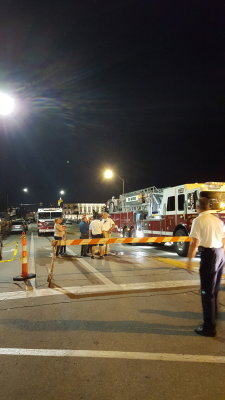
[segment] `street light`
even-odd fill
[[[124,179],[117,174],[115,174],[112,170],[108,169],[104,171],[104,178],[107,179],[112,179],[114,176],[115,175],[122,181],[123,189],[122,195],[123,193],[124,195]]]
[[[23,188],[23,190],[22,188],[23,192],[28,193],[28,188]]]
[[[0,93],[0,115],[4,116],[8,116],[9,115],[14,111],[15,107],[15,101],[12,97],[5,93],[1,92]]]
[[[60,199],[58,201],[58,206],[61,207],[61,203],[63,203],[63,198],[62,200],[61,196],[65,194],[65,190],[60,190],[59,192],[60,196]]]
[[[107,179],[111,179],[113,176],[113,171],[109,169],[108,169],[104,171],[104,177]]]

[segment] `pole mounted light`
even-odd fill
[[[111,170],[109,169],[107,169],[103,172],[105,173],[103,174],[105,179],[112,179],[114,176],[115,175],[122,181],[123,193],[121,194],[124,194],[124,179],[117,174],[113,174],[115,173]]]
[[[62,195],[66,194],[65,193],[65,191],[64,190],[60,190],[59,194]]]
[[[14,111],[15,107],[15,100],[9,95],[5,93],[1,92],[0,93],[0,115],[3,116],[7,116],[11,114]]]
[[[28,193],[28,188],[23,188],[23,190],[22,188],[23,192]]]
[[[112,179],[113,177],[113,171],[109,169],[108,169],[104,171],[104,177],[107,179]]]

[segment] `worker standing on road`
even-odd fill
[[[110,218],[107,212],[104,212],[103,215],[102,223],[103,237],[106,238],[110,238],[112,229],[113,229],[115,225],[114,221]],[[105,248],[104,255],[107,256],[109,251],[109,245],[107,244],[106,243]]]
[[[64,231],[63,232],[62,240],[66,241],[67,239],[66,225],[63,225],[62,223],[62,227]],[[61,246],[60,255],[64,256],[65,254],[66,256],[66,245],[62,245],[64,246]]]
[[[218,295],[223,268],[225,260],[224,249],[225,243],[224,226],[222,221],[215,215],[211,213],[209,199],[203,197],[198,200],[197,209],[199,216],[193,221],[190,235],[192,239],[189,249],[188,255],[188,259],[186,267],[190,273],[192,269],[191,260],[195,256],[198,245],[201,254],[200,269],[201,295],[203,314],[203,324],[195,329],[196,333],[203,336],[210,336],[212,337],[216,335],[216,321],[218,309]]]
[[[96,215],[92,222],[90,223],[89,230],[90,235],[93,239],[95,238],[99,238],[97,239],[103,238],[102,223],[100,220],[101,216],[100,215]],[[100,249],[100,259],[103,259],[103,244],[101,244],[99,245]],[[96,246],[94,245],[92,245],[92,254],[91,258],[94,259],[95,254],[95,250]]]
[[[64,233],[65,230],[64,229],[61,224],[63,220],[61,219],[63,218],[57,218],[55,219],[54,232],[54,239],[57,240],[62,240]],[[61,254],[61,246],[57,246],[56,252],[56,256],[59,257],[61,257],[60,252]]]
[[[89,237],[89,226],[86,214],[85,216],[82,217],[82,220],[79,225],[80,233],[80,239],[88,239]],[[86,257],[88,257],[87,251],[88,249],[88,245],[82,245],[81,248],[81,256]]]

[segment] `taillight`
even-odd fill
[[[38,227],[40,228],[45,226],[45,222],[38,222]]]

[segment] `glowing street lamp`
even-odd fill
[[[104,171],[104,177],[107,179],[112,179],[113,177],[113,171],[109,169],[108,169]]]
[[[28,193],[28,188],[23,188],[23,190],[22,188],[23,192]]]
[[[114,176],[115,175],[122,181],[123,189],[123,195],[124,193],[124,179],[119,176],[118,174],[114,174],[114,172],[112,170],[108,169],[104,171],[104,178],[107,179],[112,179]]]
[[[63,203],[63,198],[62,200],[61,196],[65,194],[65,191],[64,190],[60,190],[59,193],[60,195],[60,199],[58,201],[58,206],[61,207],[61,203]]]
[[[12,97],[5,93],[1,92],[0,93],[0,115],[4,116],[8,116],[9,115],[14,111],[15,107],[15,101]]]

